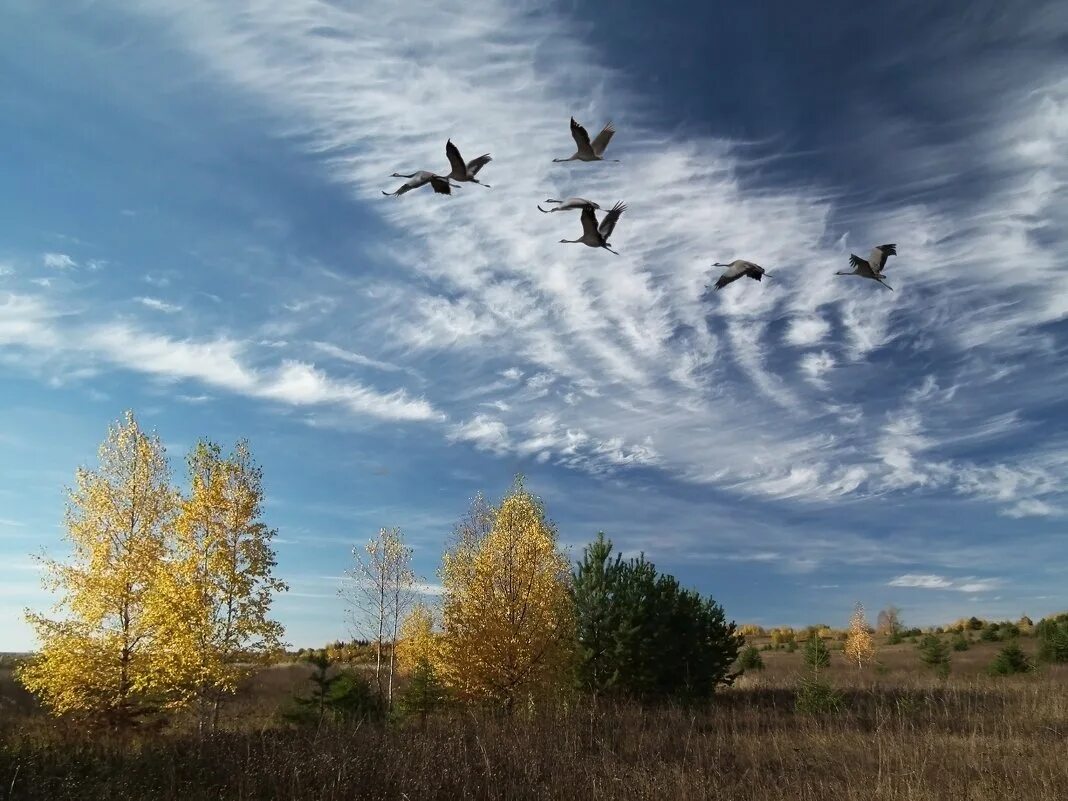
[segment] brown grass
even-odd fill
[[[120,741],[48,722],[4,686],[0,708],[0,799],[317,799],[620,799],[844,799],[848,801],[1007,801],[1065,801],[1068,792],[1068,671],[1054,668],[1033,676],[996,680],[976,675],[955,675],[945,682],[919,674],[914,645],[882,650],[883,673],[851,671],[836,651],[829,675],[846,697],[843,714],[812,718],[793,712],[793,691],[801,653],[764,652],[768,668],[762,675],[746,676],[707,708],[691,709],[579,704],[530,717],[506,719],[456,710],[431,719],[425,731],[407,723],[331,726],[317,732],[278,725],[276,712],[295,688],[304,688],[305,666],[277,666],[258,673],[228,710],[230,730],[202,743],[182,729]],[[986,644],[955,656],[955,669],[967,674],[986,665],[998,646]]]

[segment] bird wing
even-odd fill
[[[568,198],[558,207],[561,209],[580,209],[588,207],[595,210],[599,210],[600,206],[593,202],[582,198],[572,197],[573,198]]]
[[[466,168],[468,174],[474,176],[488,163],[492,160],[491,156],[489,154],[485,154],[477,158],[473,159],[467,163]]]
[[[435,193],[450,195],[451,193],[451,186],[447,178],[439,176],[432,176],[429,181]]]
[[[604,218],[601,223],[598,230],[602,237],[606,241],[610,238],[620,216],[628,207],[622,202],[617,202]]]
[[[611,122],[608,122],[601,131],[595,138],[592,143],[592,149],[597,156],[602,155],[615,132],[615,130]]]
[[[885,265],[887,260],[890,255],[896,255],[896,245],[891,243],[877,246],[871,251],[870,264],[875,272],[880,273],[885,269]]]
[[[591,155],[594,154],[590,141],[588,133],[585,128],[581,125],[572,117],[570,121],[571,132],[577,146],[578,152]]]
[[[751,262],[747,262],[743,273],[750,278],[758,281],[762,281],[763,269],[759,266]]]
[[[716,290],[722,289],[725,286],[740,278],[742,274],[741,272],[736,272],[732,269],[728,268],[719,278],[716,282],[715,287]]]
[[[854,254],[850,254],[850,265],[855,269],[869,268],[869,263],[865,260]]]
[[[466,178],[468,174],[468,169],[463,160],[457,147],[449,140],[446,145],[446,154],[451,166],[452,176],[456,178]]]
[[[593,209],[588,206],[582,207],[581,220],[584,232],[584,237],[590,237],[594,239],[598,239],[598,227],[596,217]]]

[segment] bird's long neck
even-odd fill
[[[415,177],[416,173],[408,174],[395,173],[394,172],[393,177],[398,177],[411,178]]]
[[[552,161],[557,163],[570,161],[575,160],[577,156],[573,154],[573,156],[566,158],[556,158]]]
[[[718,267],[725,267],[729,266],[729,264],[719,263],[714,263],[713,266]]]
[[[855,271],[839,271],[834,274],[838,275],[851,275],[855,274]]]

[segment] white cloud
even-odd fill
[[[998,578],[991,578],[981,579],[973,577],[968,577],[960,579],[952,579],[944,576],[928,574],[906,574],[897,577],[888,582],[888,586],[904,588],[913,588],[947,590],[974,594],[988,592],[1003,586],[1003,581]]]
[[[147,308],[170,314],[176,313],[182,310],[181,306],[170,304],[157,298],[149,297],[139,297],[134,300]]]
[[[806,353],[799,362],[799,368],[809,382],[820,389],[826,389],[829,383],[822,377],[836,366],[836,359],[825,350],[817,353]]]
[[[830,332],[830,325],[824,318],[814,316],[797,316],[792,319],[784,339],[790,344],[802,347],[810,346],[818,344],[824,340]]]
[[[323,353],[336,359],[350,363],[390,372],[398,371],[402,369],[396,365],[368,357],[353,351],[347,350],[329,343],[316,341],[312,343],[313,347]]]
[[[978,368],[1054,351],[1035,328],[1068,316],[1068,274],[1064,273],[1068,81],[1039,72],[982,95],[997,116],[945,148],[909,148],[916,126],[880,115],[877,132],[900,132],[894,164],[946,166],[950,177],[960,160],[998,166],[972,201],[924,194],[919,201],[867,202],[860,217],[835,206],[837,189],[755,184],[732,141],[664,131],[575,33],[557,9],[487,0],[463,16],[430,1],[339,4],[305,0],[271,3],[146,0],[135,7],[159,19],[215,80],[256,100],[273,116],[273,129],[320,158],[324,173],[379,213],[390,230],[390,281],[374,300],[378,331],[442,367],[470,368],[473,355],[515,387],[489,385],[484,376],[436,389],[460,423],[449,435],[476,445],[595,470],[608,463],[655,465],[676,477],[741,493],[818,501],[859,492],[916,492],[948,487],[968,497],[989,497],[993,470],[1027,477],[1030,453],[1012,453],[996,468],[980,457],[949,453],[955,435],[1019,411],[1018,400],[991,392],[992,371]],[[532,214],[532,194],[567,192],[581,175],[583,195],[631,202],[613,238],[621,256],[556,243],[576,230],[575,216]],[[466,188],[445,199],[424,191],[385,203],[377,193],[392,170],[444,167],[443,143],[449,135],[467,152],[493,152],[485,177],[495,189]],[[548,158],[571,147],[566,125],[569,113],[592,123],[613,117],[619,130],[611,146],[622,165],[553,165]],[[890,263],[894,294],[859,279],[832,277],[853,250],[864,254],[884,231],[900,232],[900,255]],[[701,301],[710,254],[725,250],[772,265],[776,281],[738,283]],[[278,368],[273,394],[336,399],[343,394],[304,364]],[[1019,479],[998,503],[1033,499],[1046,484]],[[898,377],[918,363],[928,376],[919,387]],[[521,387],[521,376],[553,375],[553,385]],[[495,417],[478,413],[492,387]],[[1041,471],[1062,480],[1068,473],[1060,463]],[[1048,393],[1068,388],[1051,370]],[[908,197],[902,186],[886,186],[885,197]],[[782,345],[819,349],[798,357]],[[828,396],[849,413],[830,414]]]
[[[310,365],[288,359],[273,367],[253,367],[247,354],[248,344],[225,337],[200,341],[176,339],[119,322],[87,325],[79,328],[59,326],[58,316],[38,298],[9,294],[0,298],[0,343],[18,346],[51,355],[77,355],[84,370],[87,357],[169,381],[190,380],[238,394],[300,406],[330,405],[340,407],[356,415],[387,420],[412,421],[440,421],[446,418],[427,400],[410,397],[403,389],[384,393],[355,382],[336,379]]]
[[[949,579],[943,576],[924,574],[925,575],[911,574],[906,574],[897,577],[888,582],[888,586],[933,589],[947,589],[953,587],[953,582]]]
[[[64,253],[59,253],[49,252],[43,254],[42,259],[44,266],[57,269],[71,269],[77,266],[77,263],[68,255]]]
[[[1008,509],[1001,512],[1005,516],[1013,518],[1038,517],[1046,517],[1054,515],[1058,513],[1056,509],[1049,504],[1039,499],[1026,499],[1020,501]]]

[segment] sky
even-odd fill
[[[930,625],[966,616],[1033,619],[1068,606],[1068,400],[1068,6],[1055,2],[749,4],[703,3],[604,5],[570,2],[323,0],[101,0],[52,5],[16,0],[0,12],[0,596],[0,651],[34,647],[22,610],[49,607],[32,553],[63,557],[64,491],[126,408],[162,436],[178,483],[187,451],[202,436],[228,446],[246,437],[265,474],[265,521],[277,531],[278,572],[291,588],[274,606],[293,646],[316,645],[351,633],[337,590],[352,549],[384,526],[399,526],[412,545],[424,590],[432,600],[444,541],[477,490],[498,499],[519,472],[543,501],[573,559],[598,532],[719,601],[739,623],[845,625],[854,604],[900,606],[905,624]],[[581,234],[577,213],[538,214],[537,202],[575,195],[628,206],[611,240],[619,255],[558,241]],[[467,158],[493,154],[479,177],[491,186],[381,197],[404,181],[391,173],[446,169],[444,143],[450,136]],[[552,163],[572,153],[571,114],[594,132],[612,119],[611,163]],[[837,271],[886,241],[898,244],[885,272],[894,292]],[[718,261],[755,260],[773,275],[707,293]]]

